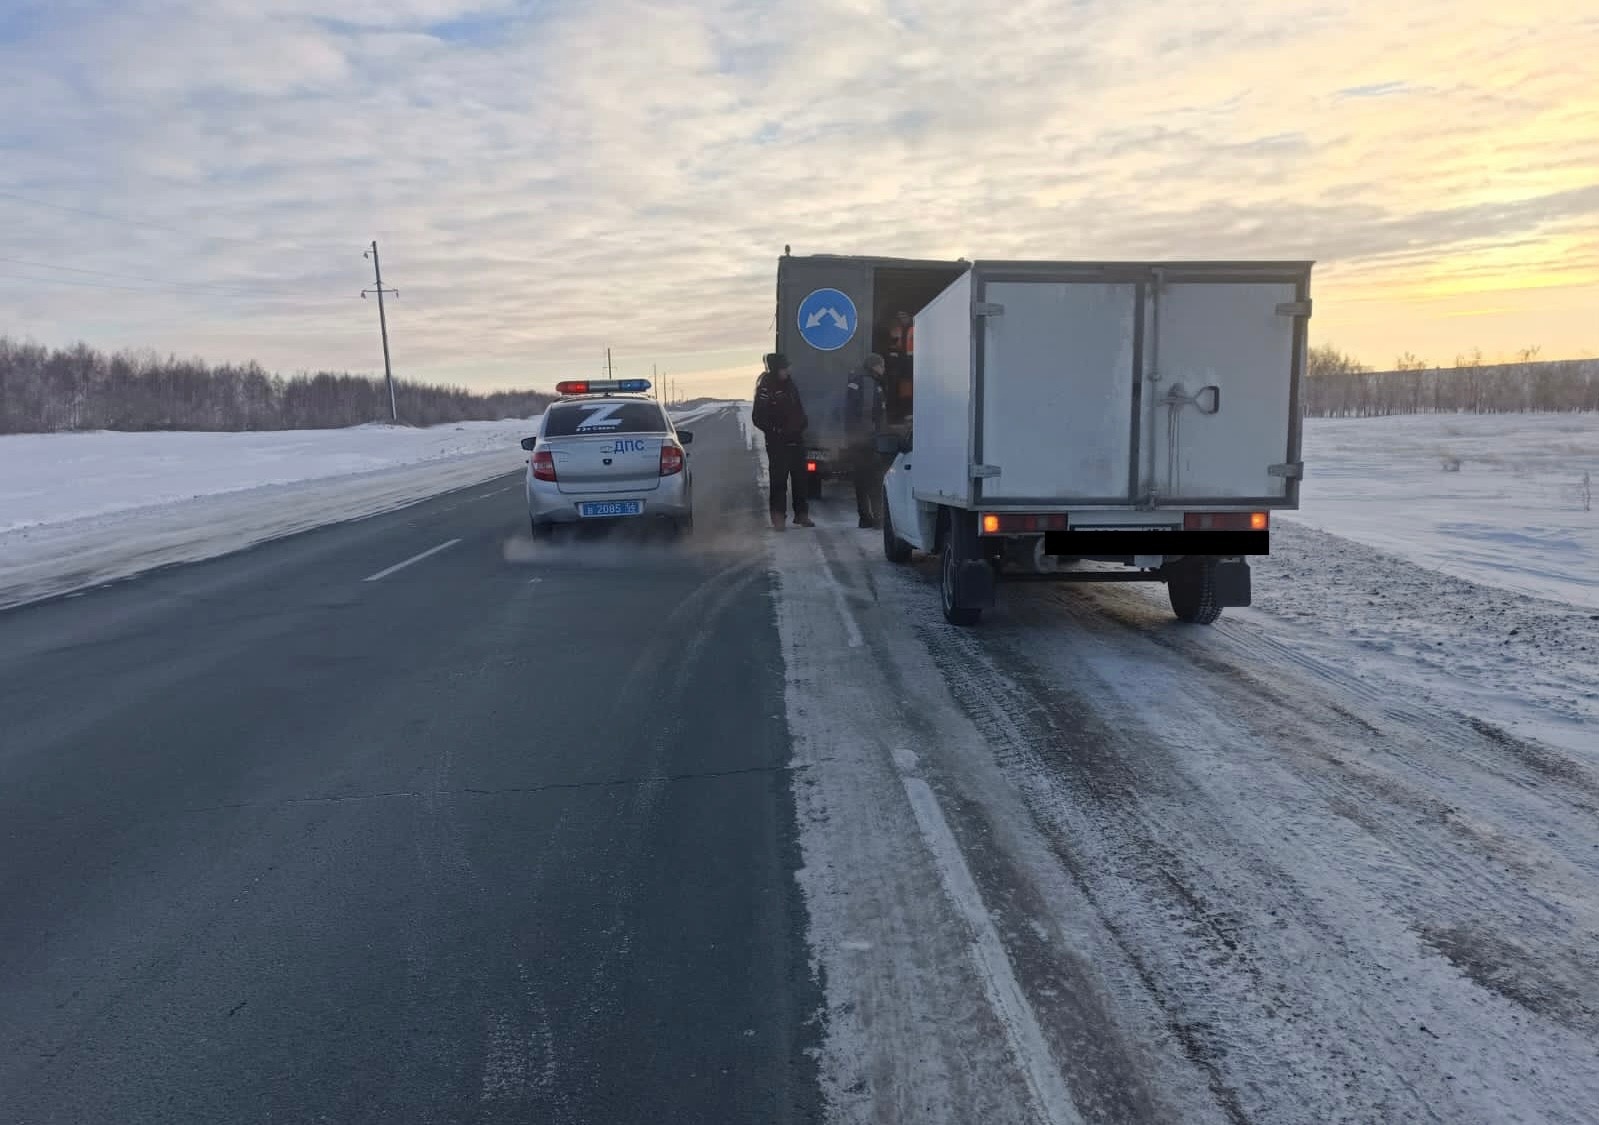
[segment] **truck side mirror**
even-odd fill
[[[881,455],[890,456],[910,451],[910,439],[895,433],[880,433],[875,436],[874,441],[876,452]]]
[[[682,445],[692,444],[693,440],[693,431],[677,430],[676,435]]]
[[[535,437],[527,437],[520,440],[520,447],[525,451],[531,452],[534,448],[538,439]]]

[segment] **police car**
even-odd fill
[[[523,439],[520,446],[530,454],[525,490],[533,536],[548,536],[559,525],[647,522],[665,524],[684,534],[693,529],[692,475],[685,447],[692,442],[692,432],[677,430],[661,406],[643,393],[651,389],[649,380],[565,381],[556,385],[560,398],[546,409],[537,436]]]

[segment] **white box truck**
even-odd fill
[[[878,449],[895,457],[885,479],[884,548],[891,561],[906,562],[914,549],[941,555],[940,597],[946,619],[972,625],[993,601],[998,576],[1085,582],[1158,581],[1167,583],[1173,610],[1181,620],[1209,625],[1226,607],[1250,604],[1249,556],[1268,554],[1271,511],[1296,508],[1302,471],[1300,390],[1305,364],[1311,262],[1102,263],[977,261],[916,314],[916,402],[910,436],[882,435]]]

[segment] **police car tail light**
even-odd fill
[[[532,460],[532,472],[535,480],[552,482],[556,481],[557,477],[553,454],[547,450],[534,453]]]
[[[675,444],[663,443],[660,453],[660,476],[665,477],[682,472],[684,467],[684,455],[682,449]]]

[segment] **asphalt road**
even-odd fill
[[[232,556],[0,615],[0,1120],[7,1122],[811,1121],[820,1110],[810,1018],[821,1002],[807,965],[779,648],[750,459],[732,414],[698,421],[694,446],[699,532],[692,546],[579,542],[536,547],[528,538],[519,475],[445,495],[397,513],[299,535]]]

